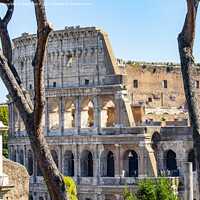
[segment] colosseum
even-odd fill
[[[89,27],[85,28],[78,27],[67,27],[63,30],[53,31],[49,38],[45,61],[45,79],[46,101],[45,113],[43,119],[43,132],[46,137],[53,158],[61,173],[67,176],[71,176],[76,183],[79,200],[122,200],[125,181],[133,188],[133,192],[137,191],[138,180],[144,178],[146,173],[150,173],[153,177],[158,175],[161,170],[167,171],[170,178],[178,181],[178,194],[183,200],[184,184],[184,162],[193,162],[194,186],[195,184],[195,168],[193,144],[184,93],[180,65],[176,63],[155,63],[133,62],[129,65],[115,58],[107,34],[98,27]],[[9,119],[9,137],[8,142],[9,158],[24,165],[28,170],[30,177],[30,192],[29,199],[34,200],[50,199],[46,191],[46,187],[43,183],[43,179],[40,169],[34,159],[25,127],[17,109],[11,98],[8,95]],[[29,92],[34,99],[34,86],[32,61],[36,46],[37,39],[35,34],[23,33],[21,37],[13,39],[13,63],[19,74],[25,87]],[[195,80],[196,89],[199,94],[199,66],[197,65]],[[194,195],[197,188],[194,187]]]

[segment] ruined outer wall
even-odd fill
[[[111,75],[118,74],[118,67],[107,35],[98,27],[89,27],[85,28],[80,28],[52,31],[48,40],[47,50],[45,58],[44,70],[45,88],[60,87],[74,87],[86,85],[86,79],[87,81],[87,85],[97,85],[112,84],[116,82],[116,76],[112,80],[105,75]],[[22,80],[26,89],[29,90],[33,89],[34,85],[33,78],[33,73],[32,60],[36,49],[37,39],[35,34],[31,35],[22,36],[13,40],[13,58],[14,64]]]
[[[9,176],[9,184],[16,186],[11,191],[4,195],[3,199],[8,200],[26,200],[28,199],[29,189],[29,176],[27,171],[25,167],[17,163],[5,158],[3,158],[3,172]]]
[[[127,88],[129,93],[131,97],[132,104],[137,104],[141,103],[146,104],[147,107],[154,108],[160,107],[161,108],[169,108],[174,107],[178,108],[180,107],[185,108],[185,96],[184,92],[182,76],[180,66],[167,66],[167,62],[166,64],[158,65],[153,64],[151,65],[145,65],[145,67],[142,65],[127,66],[126,70],[127,78]],[[200,75],[199,71],[196,71],[195,77],[195,81],[200,81],[199,75]],[[134,80],[138,80],[138,87],[134,89]],[[165,79],[167,82],[167,88],[163,88],[163,82]],[[149,102],[149,98],[151,98],[153,102]],[[199,93],[200,88],[197,88],[197,92]]]

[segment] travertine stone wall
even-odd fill
[[[121,71],[127,74],[127,90],[131,97],[132,104],[145,104],[147,108],[173,108],[171,107],[178,108],[182,108],[182,109],[186,107],[182,76],[180,65],[176,64],[160,63],[161,64],[151,63],[152,64],[140,65],[137,64],[132,66],[128,65],[127,67],[122,69]],[[194,77],[195,81],[200,81],[199,75],[200,75],[198,67],[195,74],[194,73],[195,79]],[[167,81],[167,86],[165,89],[163,86],[163,81]],[[137,87],[134,87],[134,80],[138,82]],[[200,93],[200,88],[196,88],[198,93]],[[152,102],[149,101],[149,98],[151,98]],[[200,102],[200,97],[198,99]]]
[[[176,119],[181,122],[187,118],[187,108],[184,95],[180,67],[173,65],[173,69],[167,71],[168,64],[160,64],[153,63],[146,65],[135,65],[121,68],[122,75],[116,63],[107,34],[97,27],[90,27],[86,28],[76,28],[57,31],[52,31],[49,38],[45,63],[45,92],[46,101],[44,119],[43,123],[44,127],[43,131],[50,149],[54,151],[59,170],[63,173],[70,172],[78,188],[78,199],[83,200],[123,200],[123,191],[125,180],[134,187],[133,193],[137,190],[138,179],[145,177],[145,171],[155,177],[160,169],[167,169],[169,160],[168,152],[172,152],[175,157],[173,161],[175,168],[179,170],[180,174],[178,181],[182,180],[183,170],[183,163],[187,161],[193,150],[191,131],[188,127],[161,127],[164,123],[154,126],[134,123],[151,119],[159,122],[163,118],[172,121]],[[30,195],[34,200],[42,197],[48,199],[45,188],[42,182],[43,178],[39,172],[37,165],[33,157],[29,141],[18,111],[11,98],[9,102],[9,139],[8,143],[9,157],[27,167],[30,174]],[[25,87],[33,98],[34,94],[33,73],[31,63],[36,46],[36,35],[28,35],[14,39],[13,59],[15,66],[21,77]],[[73,166],[73,173],[69,171],[69,166]],[[199,81],[197,72],[194,80]],[[137,80],[137,87],[134,87],[134,80]],[[166,88],[163,87],[163,81],[166,81]]]
[[[9,185],[13,185],[16,187],[9,192],[4,195],[3,199],[8,200],[26,200],[28,199],[29,189],[29,177],[26,167],[10,160],[5,158],[3,158],[3,172],[9,176]]]

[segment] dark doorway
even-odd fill
[[[70,151],[66,151],[64,155],[64,175],[67,176],[74,176],[74,157],[72,152]]]
[[[167,153],[167,160],[166,165],[167,163],[167,169],[172,170],[173,170],[177,169],[176,156],[175,152],[171,150],[170,149]]]
[[[188,155],[188,162],[192,162],[193,167],[193,171],[196,171],[196,166],[195,159],[194,150],[190,151],[190,153]]]
[[[55,150],[51,150],[51,154],[56,165],[58,168],[58,158],[57,154]]]
[[[112,152],[110,150],[107,156],[107,176],[110,177],[114,177],[114,157]]]
[[[38,164],[37,165],[37,176],[42,176],[42,173],[40,168]]]
[[[88,157],[88,176],[91,177],[93,176],[93,160],[91,152],[89,152]]]
[[[137,177],[138,175],[138,158],[137,154],[133,149],[129,154],[128,159],[129,157],[129,177]]]
[[[28,172],[30,176],[33,175],[33,157],[32,152],[30,149],[28,152]]]

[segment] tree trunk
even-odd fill
[[[186,99],[188,107],[190,122],[192,128],[192,132],[194,147],[196,166],[197,172],[198,192],[200,195],[200,139],[200,118],[198,102],[196,92],[194,76],[195,70],[196,70],[195,63],[193,55],[193,47],[195,35],[195,27],[197,10],[199,2],[199,0],[187,0],[188,10],[182,32],[178,35],[179,50],[181,63],[181,67],[183,79],[185,94]]]
[[[42,172],[44,178],[48,187],[50,194],[52,200],[64,200],[69,199],[65,185],[65,183],[62,176],[58,170],[56,165],[54,162],[47,144],[43,134],[42,134],[40,130],[36,130],[34,126],[32,125],[34,122],[34,117],[33,114],[30,118],[30,120],[26,125],[26,130],[29,136],[31,146],[35,156],[37,162]]]
[[[12,16],[14,8],[13,0],[0,0],[0,3],[6,4],[8,9],[6,14],[2,21],[0,18],[0,35],[2,43],[3,51],[3,55],[0,50],[0,75],[3,81],[6,86],[13,101],[17,107],[21,117],[25,125],[27,133],[29,137],[34,156],[41,170],[44,177],[52,200],[68,200],[69,197],[65,183],[63,178],[54,162],[42,131],[42,125],[41,123],[44,112],[45,100],[44,77],[43,73],[44,69],[44,61],[47,44],[47,40],[50,32],[52,29],[52,25],[47,23],[47,22],[44,4],[44,0],[33,0],[35,6],[35,10],[38,28],[37,37],[38,40],[36,53],[32,64],[34,68],[34,79],[35,89],[34,108],[33,106],[28,93],[24,88],[18,75],[16,70],[12,64],[12,50],[10,38],[7,30],[7,26]]]

